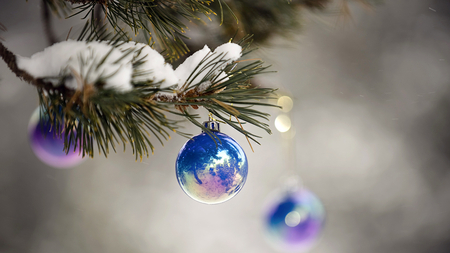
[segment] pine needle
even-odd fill
[[[247,135],[245,135],[245,136],[252,151],[254,154],[254,150]],[[240,126],[243,131],[244,131],[244,129],[239,120],[235,115],[235,117]]]

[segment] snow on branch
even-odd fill
[[[235,61],[241,57],[242,48],[238,44],[232,43],[226,43],[216,48],[213,53],[206,44],[203,49],[199,50],[185,60],[175,71],[175,73],[179,79],[178,85],[181,87],[186,84],[192,83],[196,84],[201,83],[205,76],[214,76],[216,80],[227,81],[227,75],[221,71],[233,61]],[[197,74],[193,73],[197,71]]]
[[[113,45],[107,42],[90,42],[69,40],[55,44],[48,48],[29,57],[16,56],[17,67],[37,79],[39,78],[53,83],[55,87],[63,84],[67,88],[75,90],[82,89],[84,84],[103,84],[103,89],[113,89],[119,92],[127,92],[133,90],[133,84],[140,83],[152,83],[159,84],[163,87],[169,87],[176,84],[180,90],[185,83],[199,83],[206,77],[213,77],[217,80],[227,81],[227,75],[222,72],[227,65],[241,56],[242,47],[234,43],[227,43],[220,46],[213,52],[206,46],[189,57],[174,71],[171,65],[165,61],[163,56],[146,44],[131,42],[124,42],[117,45]],[[80,77],[83,83],[80,83]]]
[[[145,44],[132,42],[124,43],[117,46],[111,45],[106,42],[94,42],[74,41],[70,40],[55,44],[41,52],[36,53],[29,58],[17,56],[17,64],[20,69],[27,72],[36,78],[54,79],[57,85],[59,79],[64,78],[64,85],[70,89],[81,89],[82,84],[78,84],[74,75],[76,73],[82,78],[85,83],[92,84],[101,82],[105,82],[104,89],[114,89],[121,92],[129,91],[133,88],[132,83],[137,82],[149,81],[156,82],[162,82],[171,85],[175,84],[177,80],[170,64],[166,64],[162,55]],[[139,66],[132,68],[137,61],[143,62]],[[132,75],[138,73],[140,75]]]
[[[262,100],[274,98],[275,89],[254,86],[249,82],[253,77],[267,72],[263,62],[259,60],[237,61],[246,51],[248,44],[244,44],[244,51],[240,45],[233,43],[226,43],[212,51],[206,46],[191,56],[175,70],[165,60],[163,56],[146,44],[131,42],[97,42],[69,41],[58,43],[28,58],[15,55],[0,40],[0,56],[16,76],[37,87],[40,102],[47,114],[55,120],[52,124],[56,127],[63,126],[65,131],[64,140],[66,153],[82,145],[82,154],[94,157],[94,144],[97,144],[98,151],[106,156],[111,148],[115,151],[115,143],[130,144],[137,159],[153,152],[154,146],[148,135],[154,136],[161,143],[169,138],[172,131],[187,137],[186,133],[178,131],[180,121],[166,117],[166,113],[183,117],[197,126],[202,127],[197,114],[192,114],[186,109],[190,107],[195,109],[202,107],[210,113],[258,144],[255,138],[259,137],[242,128],[239,122],[251,124],[270,133],[269,125],[261,121],[268,120],[268,114],[252,108],[254,106],[275,106]],[[231,120],[230,116],[234,116],[237,120]]]

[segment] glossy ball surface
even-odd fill
[[[205,133],[198,135],[186,142],[179,152],[176,162],[176,174],[179,184],[185,193],[193,199],[202,203],[209,204],[216,204],[224,202],[232,198],[241,190],[245,183],[248,172],[248,164],[246,156],[240,145],[230,137],[220,132],[215,132],[216,138],[216,142],[208,135]]]
[[[325,210],[320,200],[311,192],[304,188],[293,191],[287,191],[282,194],[278,194],[269,204],[264,217],[267,238],[274,248],[284,251],[304,252],[312,248],[319,237],[324,226],[325,218]]]
[[[43,162],[53,167],[60,168],[69,168],[77,165],[83,161],[82,157],[77,150],[76,152],[71,151],[67,154],[63,151],[64,147],[64,140],[62,135],[62,139],[53,127],[52,129],[48,116],[44,116],[40,117],[39,108],[37,108],[33,113],[29,122],[28,131],[31,147],[36,156]]]

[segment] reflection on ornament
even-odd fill
[[[278,194],[271,202],[265,213],[265,224],[266,234],[269,241],[274,247],[280,250],[287,251],[303,252],[311,249],[317,240],[323,228],[325,219],[325,210],[320,200],[311,192],[304,188],[284,192],[283,194]]]
[[[248,171],[248,165],[246,156],[243,150],[237,142],[230,137],[217,131],[213,131],[215,135],[214,140],[207,134],[203,133],[194,137],[185,143],[178,155],[176,162],[176,174],[179,184],[185,193],[193,199],[202,203],[209,204],[216,204],[224,202],[232,198],[241,190],[245,183]],[[207,127],[210,124],[218,125],[217,122],[205,122]]]
[[[67,168],[75,166],[82,162],[83,160],[81,155],[79,155],[79,149],[75,152],[71,151],[67,154],[63,151],[64,147],[64,140],[62,135],[62,139],[54,127],[52,129],[48,116],[44,115],[40,115],[39,108],[37,108],[32,115],[29,123],[28,130],[31,147],[37,157],[43,162],[53,167],[60,168]]]

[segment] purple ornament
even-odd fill
[[[30,141],[30,145],[36,156],[43,162],[53,167],[60,168],[68,168],[73,167],[79,164],[83,161],[82,156],[79,152],[79,148],[74,153],[73,148],[67,155],[64,150],[64,137],[54,128],[52,128],[48,116],[44,115],[40,115],[39,108],[37,108],[32,115],[29,123],[28,130]]]
[[[311,192],[306,189],[302,188],[284,192],[276,196],[270,203],[265,213],[264,219],[267,238],[274,248],[284,251],[304,252],[312,248],[320,235],[324,225],[325,217],[325,210],[320,200]]]

